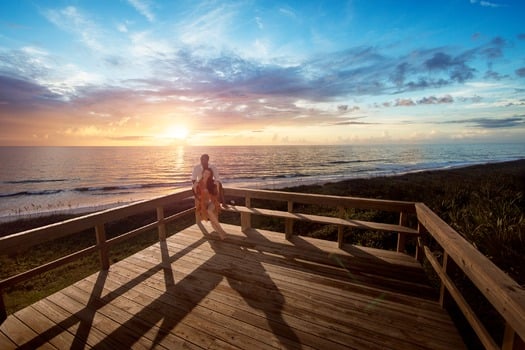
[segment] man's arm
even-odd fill
[[[220,182],[221,182],[220,176],[218,168],[215,165],[211,165],[209,166],[213,173],[215,181]]]

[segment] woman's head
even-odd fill
[[[208,169],[204,169],[202,174],[202,178],[206,180],[209,178],[213,178],[213,171],[211,169],[207,168]]]
[[[214,180],[213,179],[213,171],[209,168],[203,170],[202,177],[203,182],[206,184],[206,187],[210,193],[215,194],[217,193],[217,191]]]

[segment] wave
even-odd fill
[[[36,191],[22,191],[14,193],[12,193],[0,194],[0,198],[5,198],[21,196],[31,196],[50,195],[60,193],[65,191],[63,190],[38,190]]]
[[[25,179],[23,180],[11,180],[5,181],[2,183],[7,184],[25,184],[44,183],[65,182],[70,181],[71,180],[65,179]]]

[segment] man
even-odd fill
[[[193,169],[191,179],[193,184],[192,188],[195,195],[195,187],[197,182],[202,178],[203,170],[208,168],[212,170],[214,177],[215,182],[218,187],[219,193],[219,199],[222,207],[226,207],[227,206],[225,202],[222,184],[220,180],[219,172],[215,165],[209,163],[209,154],[202,154],[200,158],[200,163],[196,165]]]

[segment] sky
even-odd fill
[[[136,146],[195,145],[287,145],[489,142],[525,142],[525,0],[379,0],[319,1],[105,0],[18,0],[0,2],[0,146]]]

